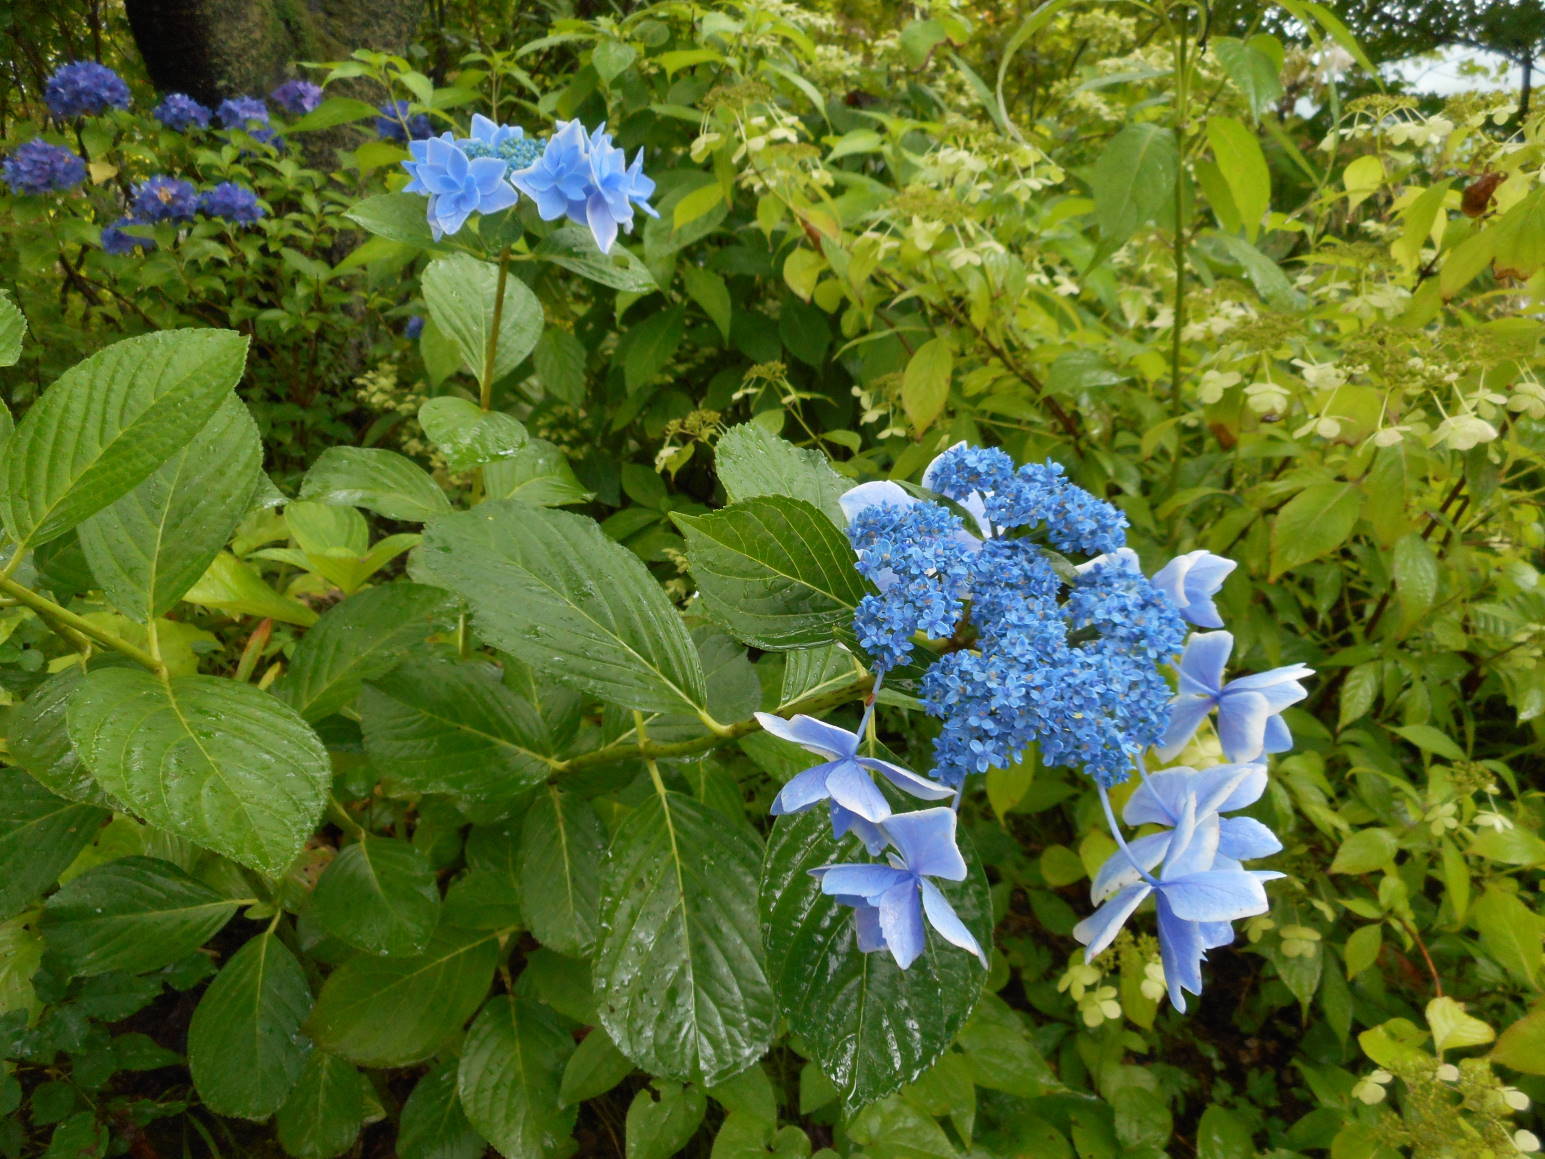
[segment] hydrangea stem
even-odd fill
[[[167,673],[165,666],[157,657],[9,578],[0,575],[0,590],[31,610],[57,631],[61,628],[125,655],[153,672],[164,677]],[[61,632],[73,645],[76,641],[71,635]]]
[[[1128,861],[1144,881],[1155,887],[1159,884],[1156,878],[1140,865],[1126,842],[1114,815],[1106,787],[1099,784],[1098,792],[1104,813],[1113,837]]]
[[[486,336],[482,372],[479,376],[480,394],[479,403],[482,410],[491,411],[494,370],[507,286],[510,251],[506,245],[500,253],[494,303],[489,332]]]

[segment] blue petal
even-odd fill
[[[876,952],[887,948],[883,931],[880,924],[879,912],[876,907],[866,904],[856,906],[854,915],[858,948],[865,953]]]
[[[913,876],[906,871],[887,865],[870,863],[866,864],[838,864],[813,869],[809,872],[820,879],[822,892],[828,895],[851,895],[872,900],[898,884],[913,882]]]
[[[1176,697],[1170,704],[1170,720],[1159,749],[1160,759],[1170,760],[1185,747],[1213,706],[1212,698],[1198,695],[1182,695]]]
[[[1187,766],[1178,766],[1147,775],[1128,800],[1123,810],[1123,818],[1128,825],[1156,824],[1171,826],[1178,824],[1186,797],[1196,795],[1197,771]]]
[[[896,483],[888,480],[864,483],[847,490],[839,498],[839,505],[850,524],[859,513],[868,508],[882,504],[889,504],[901,507],[909,506],[919,501]]]
[[[1187,641],[1179,666],[1180,690],[1181,694],[1215,694],[1221,689],[1223,672],[1234,643],[1233,635],[1225,630],[1192,634]]]
[[[960,919],[946,897],[931,881],[919,880],[922,905],[929,923],[946,941],[975,955],[986,968],[988,964],[987,956],[979,943]]]
[[[858,757],[856,763],[878,772],[899,789],[917,798],[928,800],[940,800],[953,796],[954,789],[922,777],[890,762],[871,757]]]
[[[586,221],[601,253],[606,255],[617,238],[618,222],[609,209],[603,196],[595,194],[588,199],[586,211]]]
[[[1265,913],[1269,907],[1265,891],[1260,881],[1249,873],[1227,870],[1210,870],[1173,880],[1161,881],[1160,890],[1177,916],[1186,920],[1211,922],[1230,921]]]
[[[837,761],[826,781],[827,791],[833,800],[844,808],[869,821],[881,823],[891,817],[891,810],[885,797],[875,785],[869,772],[852,760]]]
[[[839,840],[850,831],[861,841],[870,855],[877,856],[887,847],[888,841],[880,827],[874,823],[842,807],[833,800],[830,807],[830,817],[834,838]]]
[[[1230,761],[1240,762],[1252,761],[1264,752],[1264,737],[1267,722],[1272,713],[1266,698],[1258,692],[1234,691],[1225,694],[1219,701],[1217,728],[1219,739],[1225,754]]]
[[[852,757],[856,754],[859,740],[856,734],[803,714],[787,719],[768,713],[758,712],[754,715],[765,731],[778,738],[798,744],[810,752],[834,758]]]
[[[884,940],[898,966],[906,970],[921,953],[925,944],[925,932],[916,879],[909,877],[906,881],[893,886],[877,899],[879,923]]]
[[[1292,748],[1292,735],[1281,715],[1274,715],[1268,719],[1263,739],[1263,752],[1268,753],[1278,753],[1288,751]]]
[[[1139,869],[1132,864],[1134,859],[1144,871],[1150,872],[1166,857],[1173,835],[1171,830],[1164,831],[1130,840],[1128,846],[1131,856],[1119,849],[1100,868],[1091,884],[1091,901],[1098,904],[1114,893],[1142,879]]]
[[[1281,841],[1266,825],[1252,818],[1242,817],[1223,819],[1220,823],[1220,840],[1218,850],[1220,854],[1238,861],[1252,860],[1273,855],[1283,848]]]
[[[958,881],[966,878],[967,868],[956,842],[956,814],[947,806],[892,815],[882,827],[909,869],[916,874]]]
[[[1146,882],[1139,882],[1121,890],[1099,907],[1093,914],[1076,925],[1072,933],[1078,941],[1087,946],[1086,961],[1092,959],[1107,948],[1136,908],[1153,890]]]
[[[771,815],[777,816],[800,812],[828,798],[827,779],[836,766],[836,762],[829,762],[812,767],[798,774],[785,784],[775,799],[770,810]]]
[[[1220,813],[1237,811],[1259,800],[1267,784],[1266,766],[1258,762],[1239,763],[1219,765],[1205,771],[1198,782],[1197,795],[1199,809]]]
[[[1183,990],[1199,995],[1202,991],[1201,962],[1206,953],[1200,928],[1196,923],[1178,918],[1162,894],[1158,901],[1158,934],[1163,968],[1171,1002],[1181,1013],[1187,1009]]]
[[[1188,802],[1187,811],[1175,829],[1161,877],[1165,881],[1213,869],[1220,840],[1220,826],[1218,817],[1214,814],[1192,817],[1193,803]]]

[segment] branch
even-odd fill
[[[128,657],[158,675],[165,677],[167,672],[164,664],[148,652],[7,577],[0,576],[0,591],[12,597],[20,604],[32,610],[48,623],[61,625],[77,634]]]

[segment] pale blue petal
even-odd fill
[[[1225,754],[1230,761],[1239,762],[1253,761],[1262,754],[1264,747],[1264,734],[1271,710],[1264,696],[1256,692],[1232,692],[1220,697],[1217,726],[1218,736]]]
[[[849,895],[873,900],[899,884],[911,885],[914,880],[911,874],[887,865],[877,864],[841,864],[811,869],[811,874],[820,878],[822,893],[829,895]]]
[[[1220,821],[1214,813],[1197,817],[1192,825],[1184,816],[1174,831],[1174,836],[1169,848],[1161,877],[1165,881],[1212,869],[1217,855],[1220,838]]]
[[[858,948],[865,953],[876,952],[887,948],[883,932],[881,928],[878,908],[867,904],[860,904],[855,909],[854,916]]]
[[[776,816],[800,812],[828,798],[829,794],[826,784],[827,778],[836,766],[836,762],[827,762],[799,773],[783,786],[770,808],[771,815]]]
[[[1091,884],[1091,901],[1098,904],[1114,893],[1142,879],[1138,866],[1145,872],[1150,872],[1165,858],[1173,835],[1171,830],[1161,832],[1133,839],[1127,843],[1131,856],[1119,849],[1102,865]]]
[[[1233,942],[1236,935],[1232,925],[1226,922],[1203,922],[1198,924],[1204,947],[1209,950],[1229,945]]]
[[[1158,903],[1158,917],[1157,922],[1162,964],[1171,1002],[1177,1010],[1184,1012],[1186,1008],[1184,990],[1198,995],[1202,992],[1201,962],[1205,954],[1202,934],[1197,924],[1178,918],[1161,893]]]
[[[837,804],[863,818],[876,823],[885,822],[891,815],[890,807],[884,795],[875,785],[869,772],[850,759],[837,762],[826,780],[827,792]]]
[[[1219,854],[1238,861],[1259,859],[1280,852],[1283,847],[1281,842],[1267,826],[1252,818],[1241,817],[1222,819],[1220,825]]]
[[[763,712],[758,712],[754,715],[765,731],[781,739],[797,744],[813,753],[834,758],[852,757],[856,754],[859,738],[853,733],[804,714],[789,719]]]
[[[1223,673],[1234,642],[1232,634],[1225,631],[1193,633],[1188,639],[1179,666],[1179,689],[1182,694],[1215,694],[1221,689]]]
[[[1257,762],[1220,765],[1206,771],[1204,775],[1209,778],[1198,789],[1198,805],[1219,813],[1233,812],[1246,807],[1260,799],[1267,785],[1267,771],[1264,764]]]
[[[601,253],[607,255],[618,234],[618,222],[608,206],[604,196],[598,193],[589,198],[586,208],[586,221]]]
[[[926,800],[940,800],[953,796],[954,789],[922,777],[902,767],[880,759],[867,757],[858,757],[856,763],[880,773],[893,785],[914,797]]]
[[[1177,766],[1147,775],[1128,800],[1123,810],[1123,818],[1128,825],[1157,824],[1172,826],[1178,823],[1187,797],[1196,795],[1197,771],[1187,766]]]
[[[887,847],[888,841],[880,827],[832,801],[830,808],[830,817],[834,838],[839,840],[846,834],[850,832],[861,841],[870,855],[877,856]]]
[[[891,888],[877,899],[879,923],[884,940],[898,966],[906,970],[921,953],[925,944],[925,932],[917,884],[914,878]]]
[[[1263,739],[1263,752],[1268,753],[1278,753],[1288,751],[1292,748],[1292,736],[1284,719],[1279,715],[1274,715],[1268,719]]]
[[[967,874],[967,868],[956,842],[956,814],[946,806],[892,815],[882,826],[909,869],[916,874],[956,881],[963,880]]]
[[[1161,882],[1159,888],[1177,916],[1189,921],[1233,921],[1267,912],[1268,902],[1262,883],[1251,874],[1227,870],[1213,870]]]
[[[1107,948],[1136,908],[1153,890],[1146,882],[1139,882],[1118,892],[1098,908],[1093,914],[1076,925],[1072,933],[1079,942],[1086,945],[1086,961],[1091,960]]]
[[[1196,695],[1180,695],[1170,702],[1170,720],[1159,750],[1161,760],[1169,760],[1179,753],[1188,743],[1213,706],[1211,697]]]
[[[948,942],[975,955],[985,968],[988,964],[987,956],[978,942],[958,916],[948,900],[933,882],[919,880],[921,901],[929,923]]]
[[[885,504],[905,507],[919,502],[897,483],[886,480],[863,483],[847,490],[839,498],[839,505],[850,524],[860,512],[870,507]]]

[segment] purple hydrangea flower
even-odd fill
[[[422,113],[410,115],[411,104],[407,101],[400,100],[380,106],[381,116],[374,121],[375,129],[379,137],[388,141],[405,144],[411,141],[425,140],[433,136],[433,126],[427,114]]]
[[[101,114],[111,108],[126,109],[130,103],[130,91],[122,78],[110,68],[93,61],[77,61],[61,67],[47,80],[45,88],[45,102],[55,115],[62,118]]]
[[[316,109],[322,101],[323,95],[321,87],[312,82],[302,79],[292,79],[280,85],[270,93],[270,99],[285,112],[293,116],[302,116]]]
[[[84,161],[72,151],[49,143],[40,138],[35,138],[17,148],[0,166],[0,174],[13,193],[34,195],[67,190],[85,181],[87,170]]]
[[[1178,667],[1178,692],[1172,701],[1170,722],[1160,747],[1161,759],[1170,760],[1181,751],[1204,719],[1215,707],[1218,711],[1217,730],[1226,758],[1234,762],[1254,761],[1264,753],[1284,752],[1291,748],[1291,735],[1280,713],[1308,695],[1301,681],[1314,673],[1304,664],[1295,664],[1223,682],[1223,671],[1234,642],[1231,633],[1219,631],[1193,634],[1188,639]]]
[[[164,126],[175,131],[183,132],[191,128],[207,129],[213,115],[209,109],[186,93],[169,93],[153,111],[153,116]]]
[[[248,225],[257,222],[266,212],[251,189],[231,182],[222,182],[200,196],[198,207],[199,211],[210,217],[226,220],[237,224]]]
[[[137,248],[148,251],[156,249],[156,240],[147,236],[139,236],[124,231],[125,227],[138,226],[145,224],[128,217],[122,218],[103,228],[101,234],[101,244],[104,251],[110,255],[121,256],[133,253]]]
[[[266,103],[259,98],[247,96],[240,96],[223,100],[215,112],[222,127],[228,130],[244,130],[255,140],[264,144],[276,144],[277,132],[270,127],[270,116]]]
[[[199,196],[194,186],[189,182],[163,175],[155,175],[135,187],[131,203],[137,223],[192,219],[199,206]]]
[[[497,157],[469,158],[447,133],[410,147],[414,160],[402,163],[412,178],[404,191],[428,194],[427,216],[435,239],[458,232],[473,212],[485,214],[496,212],[516,204],[518,195],[506,179],[508,165]]]

